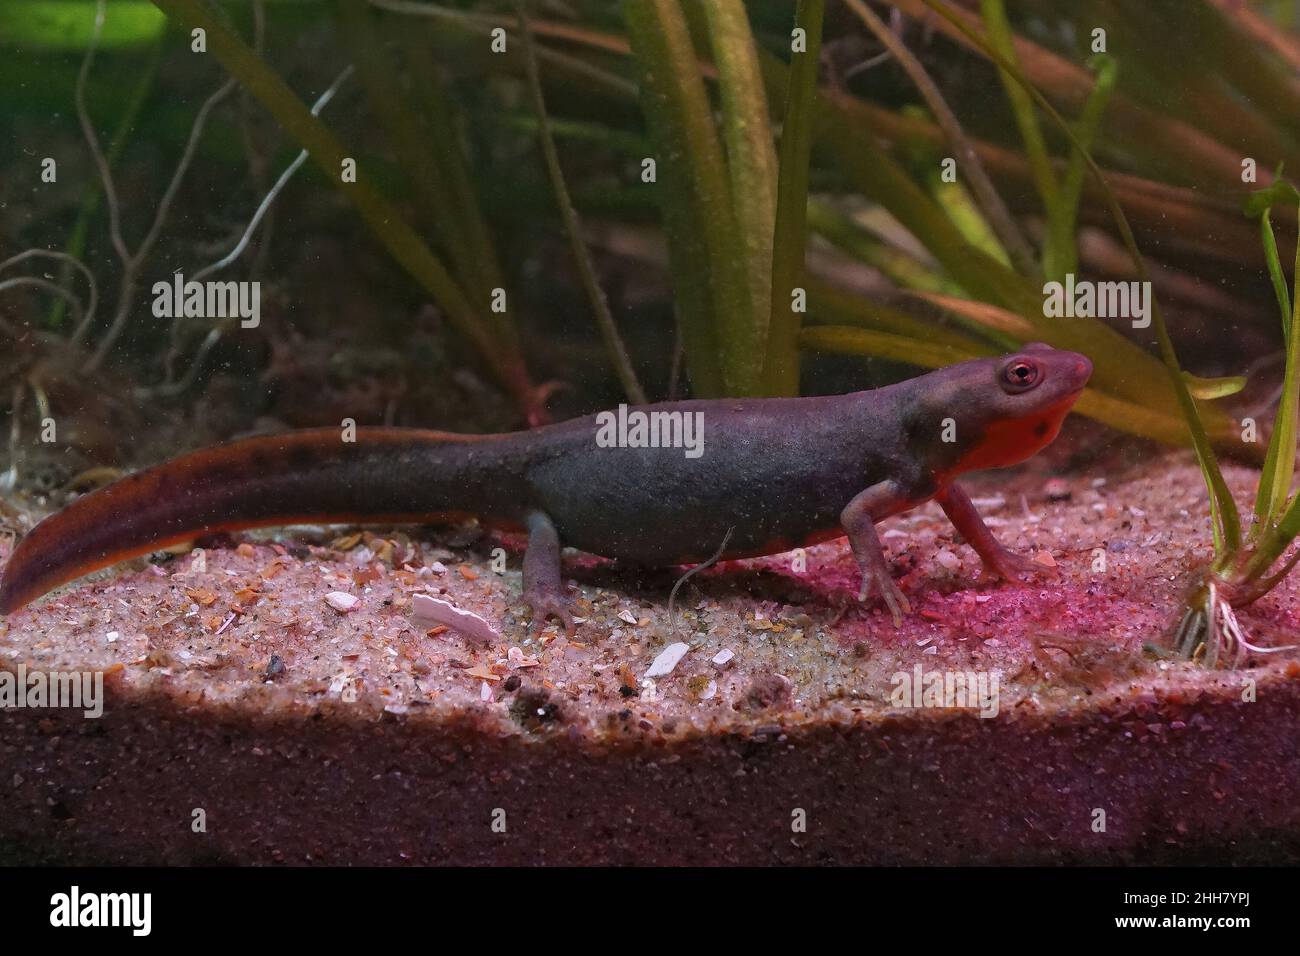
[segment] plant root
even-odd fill
[[[1173,649],[1175,657],[1204,664],[1208,668],[1213,669],[1221,667],[1235,671],[1248,660],[1250,654],[1269,654],[1300,650],[1300,644],[1275,647],[1261,647],[1250,642],[1231,604],[1212,580],[1196,593],[1189,601],[1174,634]]]

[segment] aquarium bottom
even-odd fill
[[[11,710],[0,714],[0,863],[123,864],[902,864],[1295,863],[1300,853],[1300,683],[1276,672],[1260,676],[1257,701],[1246,703],[1232,687],[1110,701],[1069,719],[894,718],[671,740],[629,737],[596,747],[561,733],[536,740],[487,732],[474,721],[380,716],[366,721],[328,708],[260,720],[219,712],[200,699],[110,700],[97,722],[58,713],[38,720]]]

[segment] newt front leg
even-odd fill
[[[841,523],[863,576],[858,598],[862,602],[869,597],[874,585],[890,611],[896,627],[901,624],[903,612],[910,613],[910,605],[906,597],[892,580],[881,543],[874,526],[876,520],[902,509],[909,498],[895,481],[887,480],[870,487],[853,498],[841,513]]]
[[[951,484],[936,495],[936,499],[955,528],[980,557],[986,569],[1006,580],[1023,581],[1027,575],[1044,572],[1046,568],[1008,550],[1001,544],[987,527],[967,494],[957,484]]]

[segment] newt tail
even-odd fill
[[[295,523],[426,523],[473,516],[492,526],[527,532],[523,598],[534,609],[533,624],[552,614],[572,628],[561,582],[561,546],[652,566],[704,562],[727,540],[726,558],[772,553],[846,534],[863,575],[860,599],[876,591],[898,619],[908,602],[891,579],[874,523],[934,499],[992,572],[1014,578],[1031,567],[998,544],[955,479],[965,472],[1022,462],[1052,441],[1092,372],[1087,357],[1035,343],[1009,356],[971,360],[887,387],[848,395],[782,399],[723,399],[664,403],[619,411],[590,416],[527,431],[482,437],[404,428],[361,428],[352,437],[332,428],[245,439],[195,452],[132,475],[75,501],[36,526],[16,547],[0,579],[0,614],[10,614],[55,587],[108,565],[207,533]]]
[[[343,442],[340,429],[315,429],[242,440],[204,449],[128,476],[77,501],[38,524],[13,552],[0,583],[0,614],[8,614],[54,588],[103,567],[211,533],[299,523],[420,523],[457,520],[483,513],[484,495],[470,482],[456,482],[461,472],[450,459],[473,461],[497,456],[483,454],[502,439],[401,428],[358,429],[356,442]],[[431,477],[431,469],[443,472],[443,481]]]

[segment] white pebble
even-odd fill
[[[343,592],[335,591],[326,595],[325,600],[330,606],[341,613],[346,613],[356,609],[360,602],[360,599],[353,595]]]
[[[730,649],[723,649],[711,658],[712,663],[718,667],[726,667],[735,657],[735,653]]]
[[[946,548],[936,552],[935,559],[939,565],[948,570],[957,570],[961,565],[961,559],[952,551]]]
[[[657,656],[645,674],[645,678],[655,678],[669,675],[689,650],[689,645],[681,642],[677,642],[669,645]]]

